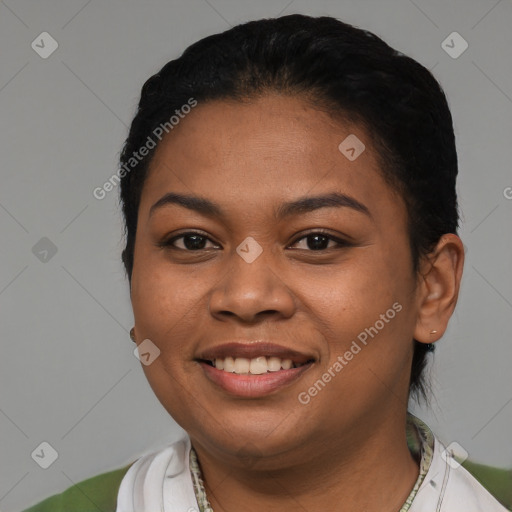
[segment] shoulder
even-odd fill
[[[472,491],[472,492],[494,497],[501,505],[505,506],[508,510],[512,510],[512,469],[504,469],[476,463],[466,459],[462,464],[457,478],[465,483]]]
[[[100,510],[104,512],[115,512],[116,508],[117,496],[120,485],[123,478],[133,463],[124,467],[92,477],[76,484],[61,493],[53,495],[23,511],[24,512],[96,512]]]
[[[478,464],[467,460],[461,461],[436,438],[432,463],[423,485],[425,497],[432,491],[438,508],[439,512],[506,512],[512,505],[511,493],[512,471]]]
[[[504,469],[476,463],[468,459],[461,459],[456,453],[456,447],[451,444],[447,447],[436,437],[425,423],[408,412],[408,444],[412,454],[421,449],[422,459],[426,461],[428,469],[416,494],[415,493],[409,512],[430,512],[434,510],[441,512],[503,512],[512,511],[512,468]]]

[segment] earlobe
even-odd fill
[[[457,235],[449,233],[442,236],[434,250],[424,261],[418,287],[418,312],[416,325],[413,338],[422,343],[433,343],[439,340],[445,332],[457,301],[462,275],[464,259],[464,251],[462,242]]]

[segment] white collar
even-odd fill
[[[189,437],[186,436],[162,450],[141,457],[132,465],[122,480],[118,494],[116,512],[186,512],[197,511],[197,503],[190,473],[189,460],[191,446]]]
[[[161,450],[142,456],[130,468],[122,480],[118,494],[116,512],[196,512],[198,508],[191,475],[189,461],[191,447],[190,438],[186,435],[181,439]],[[434,451],[432,461],[427,473],[410,507],[408,512],[508,512],[468,471],[457,463],[438,439],[434,436]]]
[[[434,444],[433,457],[428,471],[410,507],[408,512],[508,512],[470,473],[455,460],[452,453],[434,436]]]

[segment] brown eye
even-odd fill
[[[306,249],[312,251],[319,251],[350,246],[350,243],[328,234],[321,232],[314,232],[306,235],[296,240],[293,245],[295,245],[302,240],[306,240],[306,246],[298,249]],[[334,242],[336,245],[329,247],[329,242]]]
[[[209,248],[205,246],[206,242],[211,240],[207,237],[200,233],[194,232],[186,232],[188,233],[183,233],[177,236],[175,236],[159,245],[162,247],[164,247],[193,252],[203,250]],[[182,239],[182,247],[176,245],[175,242]]]

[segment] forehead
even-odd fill
[[[381,176],[378,160],[366,131],[360,126],[333,119],[328,113],[317,109],[297,97],[272,94],[242,102],[228,101],[212,101],[197,105],[162,141],[157,148],[145,182],[140,208],[148,213],[151,205],[164,193],[171,190],[198,194],[222,203],[238,200],[258,207],[303,195],[334,191],[350,194],[375,209],[398,206],[394,192],[385,182]]]

